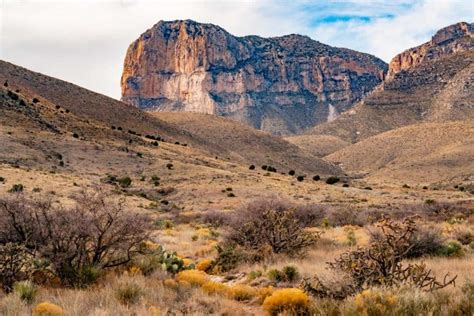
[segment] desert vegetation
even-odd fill
[[[472,211],[465,210],[464,220],[454,222],[432,215],[434,205],[419,207],[416,215],[408,212],[399,218],[385,215],[370,219],[366,213],[354,210],[342,212],[320,204],[296,204],[282,199],[258,199],[229,213],[215,212],[189,223],[179,224],[179,213],[175,219],[162,219],[159,226],[153,225],[153,217],[129,210],[124,200],[101,187],[73,195],[68,205],[29,196],[20,191],[0,199],[0,269],[2,292],[0,310],[3,314],[35,313],[41,315],[92,314],[102,310],[109,314],[125,314],[132,313],[151,315],[162,313],[209,314],[213,313],[287,315],[430,315],[468,315],[474,311],[472,302],[474,287],[466,272],[473,256]],[[230,187],[223,192],[232,192]]]

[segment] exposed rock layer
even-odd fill
[[[413,67],[425,61],[434,60],[460,52],[470,50],[474,48],[474,24],[472,23],[460,22],[444,28],[440,30],[434,35],[430,41],[416,47],[407,50],[394,57],[391,61],[389,67],[388,79],[393,78],[396,73]]]
[[[328,46],[304,36],[294,35],[272,38],[262,38],[257,36],[235,37],[218,26],[187,21],[160,22],[144,33],[130,45],[126,56],[122,78],[122,100],[143,109],[161,111],[192,111],[229,117],[254,127],[276,134],[287,134],[296,133],[325,121],[350,107],[383,80],[388,65],[373,56],[346,49]]]

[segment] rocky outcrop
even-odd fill
[[[460,52],[471,50],[474,48],[474,24],[472,23],[460,22],[444,28],[440,30],[434,35],[430,41],[414,48],[409,49],[398,55],[393,58],[390,63],[387,79],[392,79],[395,75],[401,71],[409,69],[425,61],[434,60]]]
[[[130,45],[125,59],[122,80],[122,100],[143,109],[158,111],[188,111],[212,114],[228,117],[245,123],[251,126],[279,135],[297,133],[315,125],[333,119],[337,114],[349,108],[383,80],[387,65],[381,60],[369,55],[342,48],[328,46],[301,35],[293,35],[271,38],[262,38],[257,36],[235,37],[218,26],[187,21],[160,22],[144,33]]]

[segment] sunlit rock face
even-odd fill
[[[430,41],[416,47],[407,50],[393,58],[390,63],[387,79],[392,79],[394,75],[402,71],[407,70],[425,61],[436,60],[448,56],[453,55],[454,53],[466,51],[474,49],[474,24],[472,23],[460,22],[441,29],[434,35]]]
[[[297,35],[269,38],[255,36],[235,37],[216,25],[184,21],[159,22],[133,42],[127,51],[122,78],[122,100],[140,108],[153,111],[189,111],[219,115],[240,121],[253,127],[279,135],[298,133],[333,117],[333,113],[340,113],[353,105],[382,81],[388,66],[381,60],[370,55],[342,48],[335,48],[315,41],[305,36]]]

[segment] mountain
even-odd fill
[[[148,30],[129,46],[125,59],[122,77],[122,100],[139,108],[154,111],[186,111],[213,114],[233,119],[276,135],[299,133],[320,123],[333,119],[339,113],[348,109],[382,81],[387,70],[387,65],[376,57],[347,49],[328,46],[301,35],[292,35],[270,38],[254,36],[236,37],[217,26],[187,20],[167,22],[161,21]]]
[[[462,22],[442,29],[435,34],[429,42],[404,52],[394,58],[391,63],[387,78],[382,85],[378,87],[353,108],[340,115],[336,120],[315,127],[307,134],[328,135],[335,136],[350,142],[355,142],[383,132],[404,126],[424,122],[444,122],[474,118],[474,37],[472,31],[474,25]]]
[[[290,168],[297,168],[303,171],[325,174],[341,174],[340,169],[332,164],[316,158],[284,140],[225,119],[214,120],[200,116],[193,118],[191,113],[186,119],[198,122],[208,122],[209,128],[214,128],[210,134],[204,136],[199,132],[176,122],[170,118],[169,122],[118,101],[61,80],[46,76],[0,60],[0,82],[8,87],[2,86],[0,111],[1,111],[0,123],[5,126],[29,128],[33,130],[40,130],[55,138],[76,133],[79,137],[90,141],[119,143],[118,147],[133,146],[128,143],[147,146],[152,142],[146,135],[158,136],[170,143],[184,143],[199,151],[199,156],[218,157],[244,165],[254,164],[258,166],[265,164],[271,165],[283,171]],[[218,134],[225,135],[226,131],[231,141],[220,139],[218,142],[210,136]],[[38,148],[42,146],[40,139],[30,139],[30,145]],[[249,140],[254,140],[249,147]],[[223,127],[220,131],[217,126]],[[32,101],[36,98],[36,104]]]

